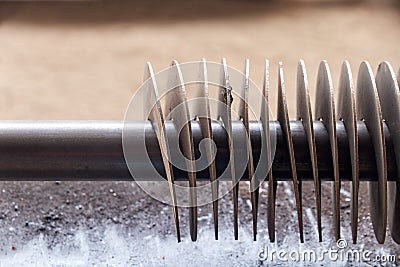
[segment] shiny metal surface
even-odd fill
[[[32,181],[85,180],[91,181],[104,180],[148,180],[152,177],[132,177],[127,167],[122,150],[121,138],[123,125],[123,121],[0,121],[0,180]],[[360,181],[377,181],[375,158],[370,136],[364,122],[358,122]],[[312,166],[308,154],[308,145],[303,125],[298,121],[291,121],[290,126],[295,147],[302,148],[296,150],[297,166],[303,181],[313,181]],[[278,123],[271,121],[268,125],[275,130],[277,143],[272,166],[275,181],[291,181],[291,170],[286,168],[290,165],[282,130]],[[333,181],[332,166],[329,162],[330,156],[326,154],[329,149],[329,138],[325,128],[321,122],[314,120],[315,137],[319,161],[325,164],[319,164],[320,181]],[[132,122],[130,129],[133,133],[145,130],[147,151],[154,167],[161,173],[165,175],[163,162],[156,134],[150,123]],[[216,163],[217,173],[226,168],[229,158],[229,152],[227,148],[227,135],[221,124],[217,122],[212,122],[211,126],[217,150]],[[387,144],[388,180],[395,181],[397,177],[393,145]],[[349,154],[346,131],[343,123],[339,121],[337,125],[339,153]],[[352,181],[350,161],[345,160],[339,164],[339,168],[342,181]],[[202,137],[199,121],[191,121],[196,154],[199,153],[198,145]],[[261,134],[259,123],[251,121],[249,125],[251,140],[256,144],[260,142]],[[242,122],[236,120],[232,125],[232,131],[234,135],[244,130]],[[165,129],[172,134],[177,131],[171,121],[165,121]],[[197,180],[209,180],[209,174],[206,170],[198,173]],[[187,175],[176,169],[175,180],[187,180]],[[132,162],[134,168],[138,169],[149,167],[143,165],[144,161]],[[260,152],[259,147],[255,145],[253,151],[255,159]],[[242,179],[247,181],[248,177],[245,172]],[[385,136],[389,137],[389,132],[385,130]],[[239,149],[238,153],[245,153]]]

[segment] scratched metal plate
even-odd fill
[[[321,211],[321,185],[319,180],[318,171],[318,165],[316,147],[314,131],[312,114],[311,109],[310,97],[308,87],[308,79],[304,61],[300,60],[298,64],[297,73],[297,118],[302,121],[305,131],[307,139],[311,161],[311,165],[313,170],[313,176],[315,191],[316,202],[317,216],[317,221],[318,233],[319,241],[322,242],[322,234]]]
[[[165,130],[164,118],[161,106],[160,99],[156,82],[153,69],[150,63],[148,62],[145,67],[145,73],[144,80],[147,81],[148,79],[148,93],[146,101],[148,106],[151,106],[151,111],[149,115],[149,118],[156,133],[160,148],[162,156],[163,163],[165,170],[168,182],[171,198],[171,205],[173,210],[173,214],[178,242],[181,241],[178,210],[175,190],[174,183],[174,176],[171,164],[169,160],[170,156],[169,153],[170,151],[167,139],[166,128]]]
[[[282,63],[280,61],[279,66],[278,89],[278,105],[277,118],[282,128],[285,138],[287,145],[288,155],[289,153],[290,164],[293,181],[297,213],[298,217],[299,231],[300,240],[303,244],[304,240],[303,228],[302,207],[302,203],[301,198],[302,194],[301,189],[301,181],[298,180],[297,174],[296,163],[294,154],[294,150],[293,141],[290,128],[289,121],[288,111],[286,99],[286,94],[284,78],[283,67]]]
[[[357,102],[357,115],[359,119],[364,121],[369,132],[375,152],[378,181],[376,182],[368,182],[371,218],[375,235],[379,243],[384,243],[386,234],[387,220],[387,173],[386,150],[383,127],[382,114],[374,76],[369,63],[364,61],[360,66],[358,75],[357,84],[356,100]]]
[[[333,204],[334,230],[336,239],[340,239],[340,185],[337,142],[335,110],[334,93],[330,70],[327,62],[323,60],[320,64],[318,73],[316,90],[315,109],[315,118],[322,120],[323,123],[329,135],[331,150],[334,182],[333,183],[332,198]]]
[[[355,90],[350,65],[348,61],[345,61],[342,65],[339,83],[339,92],[338,99],[337,116],[343,123],[346,129],[349,145],[351,162],[352,172],[351,195],[351,226],[353,243],[357,242],[358,212],[359,179],[359,167],[358,146],[357,123],[357,114],[355,98]]]
[[[388,188],[388,217],[389,227],[392,238],[396,243],[400,243],[400,163],[400,93],[394,70],[388,62],[382,62],[378,68],[376,76],[376,84],[380,102],[381,104],[382,116],[390,132],[391,141],[393,145],[396,158],[397,170],[397,182],[390,182],[390,186]]]

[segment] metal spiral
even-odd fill
[[[357,242],[358,206],[358,195],[360,179],[359,141],[360,131],[368,133],[374,150],[377,177],[376,181],[368,181],[372,224],[377,241],[382,244],[385,240],[387,220],[393,241],[400,244],[400,101],[399,82],[390,64],[386,61],[380,64],[375,77],[368,62],[364,62],[360,65],[356,87],[355,88],[349,63],[345,61],[342,66],[339,82],[338,106],[335,105],[333,82],[327,61],[322,61],[319,67],[316,86],[315,111],[312,115],[306,68],[302,59],[297,66],[297,120],[301,123],[306,137],[309,158],[311,163],[315,192],[319,241],[322,241],[321,204],[321,174],[319,170],[319,148],[316,141],[316,126],[319,121],[327,132],[329,139],[329,150],[332,168],[333,186],[332,194],[333,206],[333,223],[336,240],[340,239],[340,194],[341,180],[339,167],[338,128],[339,122],[343,123],[347,139],[351,163],[351,225],[353,243]],[[174,188],[174,172],[170,162],[168,138],[165,126],[167,118],[172,120],[177,129],[181,129],[179,139],[184,156],[190,160],[195,160],[195,151],[191,123],[185,122],[199,120],[202,138],[213,139],[212,122],[210,113],[207,62],[203,59],[200,75],[203,81],[197,88],[197,95],[206,99],[196,110],[196,114],[190,114],[184,80],[179,63],[174,61],[170,76],[173,89],[163,104],[160,98],[154,72],[149,62],[146,66],[145,79],[151,83],[148,95],[148,102],[156,101],[149,118],[156,133],[158,142],[162,152],[163,165],[166,177],[170,184],[170,193],[178,241],[180,241],[180,234],[178,210]],[[293,121],[289,121],[283,66],[280,62],[278,77],[278,96],[277,123],[282,131],[290,164],[290,172],[293,184],[298,222],[300,241],[304,243],[302,203],[302,177],[298,169],[292,133]],[[219,101],[225,104],[218,109],[218,117],[228,136],[229,163],[228,167],[232,181],[234,233],[234,238],[238,240],[238,182],[241,178],[235,171],[235,159],[234,140],[232,136],[232,126],[234,122],[232,114],[232,101],[236,100],[233,94],[226,59],[223,59],[222,85],[219,92]],[[246,171],[252,188],[250,192],[252,209],[254,241],[257,234],[257,222],[259,195],[258,185],[261,181],[256,179],[250,130],[249,109],[248,103],[250,71],[249,60],[245,60],[243,88],[233,88],[240,91],[238,115],[238,119],[246,130],[248,158]],[[269,238],[272,243],[275,239],[275,209],[277,184],[272,167],[263,179],[268,182],[267,217]],[[189,212],[190,234],[193,241],[197,240],[196,167],[189,160],[187,174],[189,182],[191,207]],[[270,128],[273,123],[269,117],[268,107],[263,103],[258,123],[262,126],[261,135],[266,148],[270,149]],[[389,135],[394,150],[397,175],[388,182],[387,141]],[[211,145],[206,145],[206,153],[210,163],[208,168],[210,181],[217,182],[217,164],[212,158],[215,148]],[[218,183],[212,183],[213,208],[215,239],[218,239]],[[269,62],[266,60],[262,93],[267,105],[270,100]],[[259,160],[260,164],[270,163],[273,157],[270,150]],[[184,106],[180,114],[167,115],[179,105]]]

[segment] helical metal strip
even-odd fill
[[[397,78],[393,69],[388,62],[381,62],[375,76],[368,62],[361,62],[355,87],[349,63],[345,61],[342,66],[339,82],[337,107],[335,104],[333,82],[327,61],[322,61],[319,67],[316,88],[315,111],[312,115],[307,73],[303,60],[298,63],[297,75],[297,106],[296,119],[302,122],[307,139],[312,168],[315,191],[318,237],[322,241],[321,183],[318,170],[317,148],[315,139],[314,120],[321,121],[329,136],[330,148],[333,170],[333,183],[332,192],[334,233],[337,240],[341,237],[340,214],[340,183],[336,121],[342,121],[345,127],[349,144],[352,177],[351,186],[351,226],[353,243],[357,243],[359,183],[358,121],[363,121],[368,130],[375,154],[378,180],[368,182],[371,220],[377,241],[382,244],[385,240],[388,221],[391,237],[396,243],[400,243],[400,180],[398,175],[397,180],[388,185],[384,123],[387,127],[394,148],[398,174],[400,174],[400,107],[399,74]],[[178,208],[174,188],[174,175],[169,158],[169,146],[164,123],[166,119],[171,119],[177,129],[181,129],[180,140],[184,157],[194,161],[194,147],[191,126],[183,121],[199,120],[203,138],[213,139],[210,110],[208,99],[209,93],[207,62],[203,59],[199,75],[205,83],[198,84],[196,95],[206,100],[196,108],[196,114],[190,114],[188,105],[184,79],[178,62],[174,61],[169,74],[171,90],[163,108],[160,100],[154,72],[150,63],[146,64],[145,79],[150,81],[147,95],[148,103],[156,103],[152,109],[149,118],[157,135],[157,139],[161,148],[166,177],[169,181],[172,206],[178,242],[181,240],[180,233]],[[278,77],[278,102],[277,119],[284,135],[290,162],[298,223],[300,241],[304,243],[302,195],[302,182],[297,170],[287,105],[283,66],[280,62]],[[222,62],[223,70],[219,92],[219,101],[225,104],[218,108],[218,120],[223,124],[228,136],[232,136],[232,90],[229,77],[227,62],[224,58]],[[190,190],[189,222],[191,238],[194,242],[197,238],[197,220],[196,167],[188,160],[187,172]],[[262,93],[265,100],[262,104],[259,122],[263,127],[262,136],[266,149],[270,148],[270,125],[269,110],[265,103],[269,103],[270,82],[269,77],[269,62],[266,60]],[[234,238],[238,240],[238,216],[239,178],[235,170],[234,142],[232,138],[228,138],[229,160],[230,173],[232,181]],[[250,139],[247,143],[249,155],[247,169],[251,187],[250,193],[253,219],[253,234],[256,241],[259,197],[258,183],[262,182],[255,178]],[[275,210],[277,183],[274,179],[271,168],[264,180],[268,183],[267,216],[269,240],[275,242]],[[240,93],[238,114],[249,137],[249,109],[248,105],[250,66],[248,59],[245,64],[243,88],[237,88]],[[209,161],[209,175],[212,182],[213,211],[215,239],[218,239],[218,187],[216,165],[212,158],[214,147],[209,143],[205,148]],[[261,164],[270,164],[273,157],[271,151],[266,151],[260,159]],[[183,105],[183,114],[164,114],[163,110],[170,111],[179,105]]]

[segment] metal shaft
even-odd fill
[[[132,180],[124,158],[122,147],[122,139],[123,121],[2,121],[0,125],[0,179],[4,181],[9,180],[35,181],[40,180]],[[377,180],[377,172],[375,160],[375,154],[369,134],[364,122],[358,121],[360,181],[372,181]],[[307,139],[302,123],[298,121],[290,121],[290,127],[292,131],[295,156],[298,173],[302,180],[313,180],[311,160],[309,155]],[[323,124],[319,121],[314,121],[315,136],[318,156],[318,166],[320,180],[333,180],[333,170],[330,149],[329,136]],[[275,180],[291,180],[290,162],[284,137],[279,123],[271,121],[276,131],[276,151],[272,168]],[[345,128],[342,122],[336,122],[338,142],[340,180],[345,181],[351,181],[351,165],[348,140]],[[154,131],[150,124],[142,122],[135,122],[130,130],[135,131],[146,131],[146,144],[149,156],[155,167],[160,173],[164,173],[162,159],[157,139]],[[216,164],[218,173],[222,172],[229,162],[229,151],[227,147],[227,134],[223,127],[217,122],[212,122],[213,137],[217,148]],[[388,179],[394,181],[397,174],[394,152],[388,130],[385,124],[385,134],[387,154]],[[256,122],[250,122],[250,134],[253,150],[253,160],[257,167],[260,152],[261,134],[260,124]],[[191,122],[196,158],[200,153],[198,149],[202,136],[200,126],[197,121]],[[234,135],[244,130],[240,121],[232,122],[232,130]],[[197,174],[197,180],[209,180],[209,173],[207,169]],[[175,180],[187,180],[187,174],[176,169]],[[167,132],[176,131],[173,124],[167,120],[166,125]],[[134,162],[134,168],[144,168],[142,162]],[[243,179],[248,179],[246,171]]]

